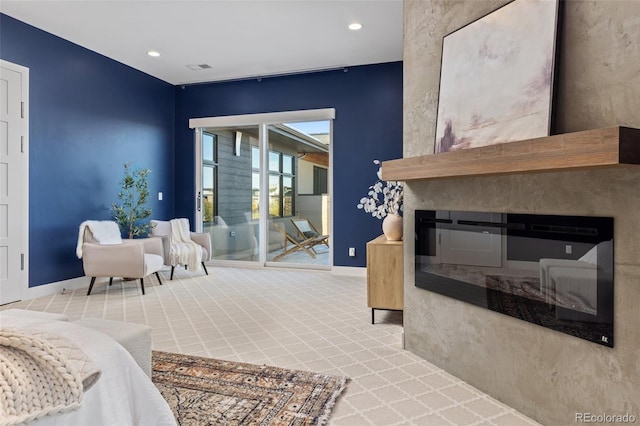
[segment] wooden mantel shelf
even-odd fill
[[[623,165],[640,164],[640,129],[624,127],[613,127],[551,136],[436,154],[382,162],[382,179],[405,181],[454,177],[461,177],[568,170],[618,166]]]

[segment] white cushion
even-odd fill
[[[43,320],[47,320],[68,321],[69,317],[65,314],[51,313],[36,311],[13,308],[0,312],[0,316],[4,313],[9,315],[27,318],[34,319]]]
[[[214,219],[215,226],[216,226],[227,229],[228,227],[228,226],[225,221],[221,216],[215,216]]]
[[[144,254],[145,269],[146,275],[154,273],[162,269],[164,265],[164,260],[162,256],[154,254]]]
[[[595,265],[597,265],[597,253],[598,245],[596,245],[578,260],[589,263]]]
[[[150,221],[151,227],[151,235],[159,235],[157,236],[171,235],[171,227],[169,221],[152,220]]]
[[[123,346],[132,356],[137,363],[150,378],[151,376],[151,354],[152,338],[151,336],[152,328],[146,325],[95,318],[82,318],[73,322],[109,336]]]

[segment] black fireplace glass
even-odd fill
[[[483,212],[416,210],[415,215],[415,285],[420,288],[482,307],[564,333],[610,347],[614,347],[613,324],[614,255],[613,250],[614,220],[610,217],[543,215]]]

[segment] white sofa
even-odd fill
[[[217,224],[209,227],[205,231],[211,235],[212,251],[212,259],[223,260],[255,260],[257,257],[257,242],[254,225],[247,223],[232,225],[228,225],[220,218]]]
[[[613,241],[605,241],[595,246],[580,258],[575,260],[546,258],[540,259],[540,291],[545,294],[547,303],[554,303],[556,297],[579,297],[586,306],[585,312],[594,314],[597,310],[598,282],[598,268],[610,274],[613,274]],[[600,249],[602,259],[606,264],[598,265],[598,253]]]
[[[212,253],[212,258],[218,260],[257,260],[258,256],[258,222],[252,220],[248,222],[230,225],[220,216],[215,216],[215,225],[207,226],[205,230],[211,235]],[[268,232],[268,253],[282,249],[284,245],[284,241],[282,235],[271,227]]]

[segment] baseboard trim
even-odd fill
[[[54,294],[61,293],[66,290],[74,290],[82,288],[88,288],[90,279],[87,277],[84,276],[75,278],[41,285],[33,287],[29,287],[22,300],[29,300]],[[108,281],[108,278],[100,278],[95,281],[98,282]]]
[[[22,300],[29,300],[54,294],[63,292],[69,290],[76,290],[82,288],[88,288],[90,280],[87,276],[84,276],[70,279],[41,285],[33,287],[29,287],[24,295]],[[331,274],[339,275],[361,277],[366,278],[366,267],[355,267],[333,266],[331,270]],[[259,267],[246,263],[241,265],[231,262],[218,261],[216,262],[207,262],[207,265],[216,266],[254,268]],[[107,283],[109,278],[98,278],[95,284]]]

